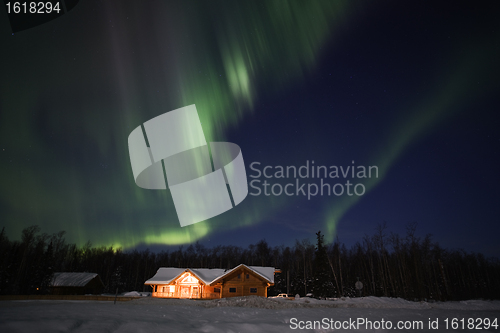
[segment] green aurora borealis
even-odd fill
[[[23,228],[38,223],[47,234],[65,230],[69,241],[82,245],[89,240],[94,244],[129,249],[141,244],[180,245],[208,239],[222,232],[240,234],[254,225],[262,229],[262,238],[266,236],[266,223],[287,213],[300,199],[284,197],[247,197],[241,205],[210,220],[180,228],[169,191],[144,190],[133,183],[126,138],[134,128],[157,115],[189,104],[196,104],[207,142],[230,140],[241,146],[246,166],[258,157],[270,164],[288,164],[316,158],[310,151],[330,151],[330,140],[315,140],[314,115],[300,125],[304,131],[303,146],[283,128],[257,134],[255,124],[272,116],[259,103],[283,99],[298,86],[312,84],[325,73],[324,65],[351,57],[343,55],[362,33],[379,36],[367,25],[390,6],[346,1],[260,1],[230,2],[173,1],[132,4],[82,2],[67,15],[38,27],[11,36],[8,23],[2,20],[1,30],[0,141],[0,218],[9,235],[18,238]],[[442,44],[429,40],[429,48],[422,51],[436,53],[421,61],[407,50],[419,49],[411,40],[394,47],[393,55],[398,66],[422,69],[415,79],[400,79],[409,86],[381,107],[391,107],[369,130],[379,134],[360,148],[356,142],[334,164],[355,159],[380,168],[380,178],[366,180],[367,195],[360,197],[339,197],[334,204],[321,200],[312,207],[318,217],[307,225],[290,222],[290,231],[296,238],[311,237],[319,229],[324,230],[329,242],[337,236],[337,230],[347,213],[356,207],[392,173],[395,163],[410,150],[484,99],[492,98],[498,88],[498,24],[485,17],[481,26],[470,29],[453,25],[439,29],[439,23],[430,19],[418,26],[436,30],[436,36],[452,35]],[[264,136],[270,149],[259,155],[234,138]],[[340,105],[334,110],[323,110],[335,125],[346,127],[349,118],[337,115]],[[278,110],[283,118],[294,118],[297,111]],[[371,43],[370,47],[377,50],[378,41],[366,38],[361,44]],[[341,74],[328,69],[328,74],[342,80]],[[381,44],[393,37],[380,33]],[[413,38],[424,46],[427,42],[416,34]],[[335,103],[342,99],[336,95],[328,103]],[[380,83],[363,83],[373,89]],[[369,104],[376,108],[376,98],[371,98]],[[450,22],[456,25],[459,19],[452,17]],[[290,147],[279,144],[290,140]],[[362,67],[348,70],[364,72]],[[384,67],[392,62],[384,59]]]
[[[442,122],[450,118],[456,113],[463,111],[463,105],[471,104],[486,94],[493,92],[493,77],[487,73],[495,65],[485,55],[489,53],[486,47],[487,41],[480,43],[469,43],[472,50],[458,56],[447,66],[443,66],[443,74],[439,71],[435,82],[438,82],[430,94],[414,104],[418,106],[407,105],[409,112],[392,126],[388,140],[383,144],[384,150],[371,158],[373,162],[369,164],[379,166],[381,172],[378,178],[371,178],[365,183],[367,191],[373,189],[386,175],[390,171],[391,166],[406,149]],[[326,227],[328,240],[332,241],[335,237],[337,224],[345,213],[363,197],[356,196],[340,197],[341,203],[326,212]],[[473,80],[479,78],[488,88],[481,90],[477,87],[478,82]]]

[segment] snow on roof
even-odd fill
[[[99,274],[95,273],[62,273],[54,273],[53,280],[52,278],[51,286],[58,287],[84,287],[93,279]]]
[[[189,269],[206,284],[210,284],[210,283],[218,278],[225,273],[225,269],[210,269],[203,268],[199,269]]]
[[[224,274],[225,270],[223,269],[208,269],[204,268],[196,269],[174,268],[170,267],[163,267],[158,269],[157,273],[151,278],[144,283],[147,284],[156,284],[158,283],[167,284],[173,281],[179,276],[186,271],[190,271],[204,283],[209,284],[215,279]]]
[[[236,269],[242,266],[246,267],[250,270],[272,283],[274,283],[274,273],[275,269],[272,267],[248,266],[242,264],[230,270],[218,269],[209,269],[205,268],[193,269],[166,267],[159,268],[156,274],[144,283],[147,284],[166,284],[170,283],[183,273],[183,272],[188,271],[192,272],[195,276],[199,278],[204,284],[209,285],[215,281],[229,274]]]
[[[234,268],[225,272],[226,273],[222,275],[217,278],[218,279],[230,274],[234,271],[241,267],[245,267],[262,277],[268,281],[274,284],[274,276],[275,268],[273,267],[252,266],[248,266],[243,264],[240,264]],[[212,282],[216,281],[214,279]]]
[[[157,283],[167,284],[171,282],[181,274],[187,270],[183,268],[164,267],[160,267],[154,276],[145,282],[145,284],[159,284]]]
[[[274,276],[275,268],[273,267],[252,266],[251,266],[246,266],[258,274],[262,276],[269,281],[269,282],[274,284]]]

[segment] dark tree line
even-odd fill
[[[111,247],[93,247],[89,242],[81,247],[65,242],[64,232],[49,235],[42,233],[38,225],[23,229],[20,241],[12,241],[7,238],[3,229],[0,233],[0,294],[49,294],[49,286],[54,272],[91,272],[99,274],[105,285],[105,292],[124,291],[151,291],[143,283],[155,274],[159,267],[202,268],[232,268],[241,263],[253,266],[270,266],[278,268],[282,271],[275,275],[275,285],[269,289],[269,295],[287,292],[303,296],[310,293],[318,297],[375,296],[400,297],[411,300],[458,300],[478,298],[500,299],[500,261],[496,258],[485,258],[482,254],[468,253],[461,250],[444,250],[428,236],[420,238],[415,235],[416,224],[408,225],[406,235],[387,234],[385,224],[377,226],[375,234],[365,237],[349,249],[338,241],[325,245],[322,232],[317,233],[316,245],[307,240],[297,241],[293,246],[270,246],[264,239],[245,248],[230,245],[207,248],[198,242],[188,246],[181,246],[177,249],[155,253],[148,250],[140,251],[124,251]],[[363,285],[361,292],[355,289],[356,281],[361,281]]]

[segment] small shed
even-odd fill
[[[82,273],[74,272],[59,272],[54,274],[50,287],[51,289],[51,293],[57,295],[73,295],[96,294],[101,294],[104,288],[104,284],[97,273],[80,272]]]

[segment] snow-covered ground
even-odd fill
[[[462,320],[466,330],[471,320],[476,328],[482,327],[485,331],[487,319],[491,322],[488,330],[500,332],[500,326],[490,326],[500,320],[500,301],[472,301],[435,303],[419,302],[411,302],[400,299],[369,297],[348,299],[322,300],[302,298],[296,300],[276,299],[267,299],[253,296],[207,301],[160,299],[144,297],[128,302],[83,301],[50,301],[40,300],[18,301],[0,301],[0,332],[253,332],[283,332],[287,331],[328,332],[337,326],[335,331],[410,332],[440,332],[446,330],[446,318],[450,332],[454,322],[461,330]],[[437,330],[429,328],[429,322],[437,326]],[[406,325],[406,329],[398,329],[397,325]]]

